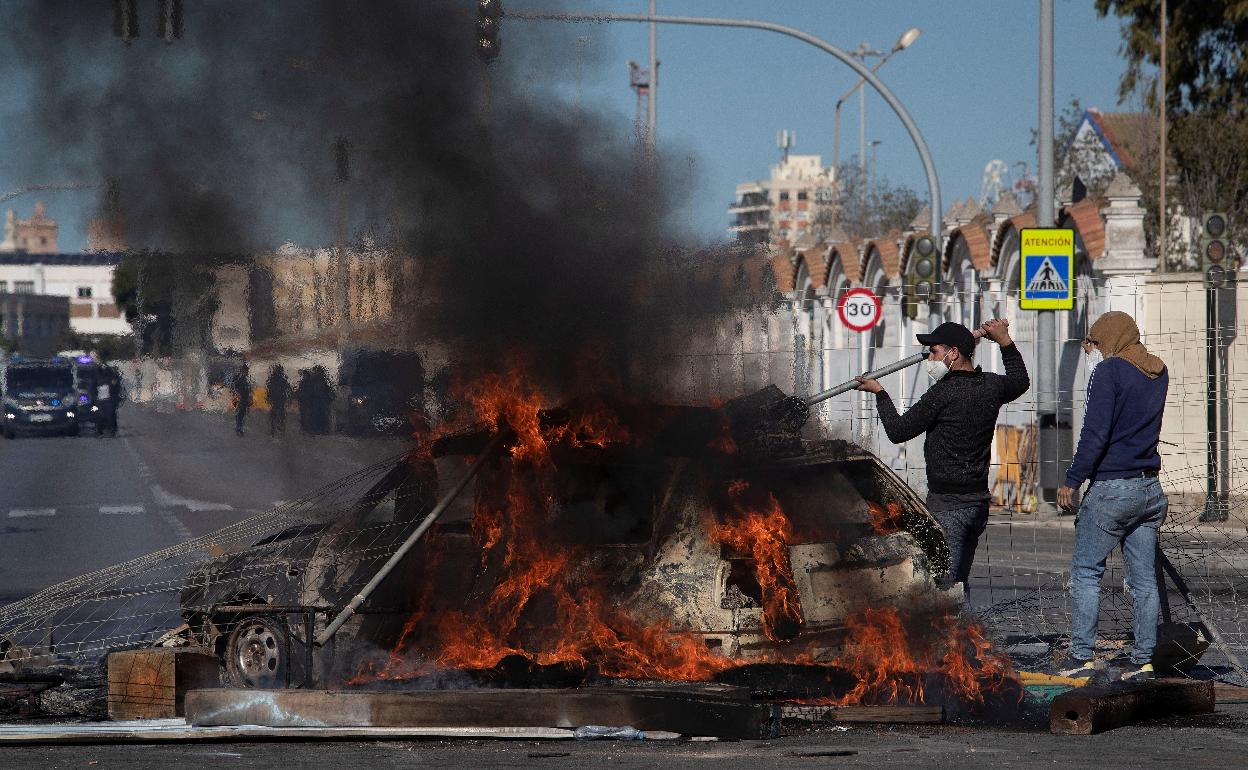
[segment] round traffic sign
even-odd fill
[[[873,327],[882,319],[882,303],[879,297],[869,289],[860,287],[849,290],[841,298],[837,306],[838,314],[841,320],[849,329],[859,332],[867,331]]]

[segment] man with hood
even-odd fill
[[[1155,568],[1159,528],[1169,505],[1158,478],[1161,460],[1157,449],[1168,386],[1168,373],[1164,362],[1145,348],[1133,317],[1111,310],[1095,321],[1083,342],[1091,364],[1096,364],[1088,386],[1087,408],[1077,450],[1058,495],[1059,506],[1073,511],[1076,491],[1086,479],[1092,481],[1076,516],[1076,542],[1072,562],[1072,641],[1066,662],[1060,668],[1065,676],[1085,678],[1095,673],[1093,661],[1099,612],[1100,585],[1108,556],[1116,546],[1121,547],[1128,586],[1134,604],[1134,645],[1130,655],[1131,667],[1121,676],[1125,680],[1151,679],[1154,675],[1151,660],[1156,641],[1160,603]]]
[[[992,319],[981,326],[983,335],[999,345],[1006,374],[986,373],[972,363],[977,339],[967,327],[955,322],[945,322],[928,334],[917,334],[918,342],[930,349],[924,365],[933,384],[909,410],[900,415],[881,383],[858,376],[859,389],[876,394],[877,410],[889,441],[900,444],[926,432],[924,447],[928,485],[927,507],[943,530],[950,549],[950,568],[939,584],[946,586],[961,582],[966,587],[978,542],[988,522],[989,502],[988,476],[992,443],[1001,406],[1020,397],[1030,387],[1026,366],[1009,334],[1006,320]]]

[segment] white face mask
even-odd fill
[[[1091,351],[1087,354],[1087,368],[1088,376],[1090,379],[1096,366],[1104,360],[1103,356],[1099,348],[1093,347]]]
[[[923,362],[927,374],[933,383],[938,382],[946,376],[950,371],[948,365],[943,359],[935,361],[928,359]]]

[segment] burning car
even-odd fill
[[[753,454],[737,450],[718,409],[574,403],[561,410],[506,406],[501,411],[477,408],[487,427],[447,435],[404,457],[350,505],[304,516],[304,521],[241,550],[204,562],[190,572],[181,595],[182,614],[195,641],[218,652],[231,682],[267,687],[306,677],[406,679],[441,669],[484,669],[518,654],[538,664],[578,665],[608,676],[702,679],[746,661],[832,662],[843,653],[849,617],[864,607],[900,605],[919,595],[946,608],[960,600],[936,590],[933,580],[949,558],[942,535],[916,495],[871,453],[841,441],[797,442],[785,453]],[[454,478],[474,456],[481,466],[472,484],[324,646],[309,643],[367,584],[437,502],[439,481]]]

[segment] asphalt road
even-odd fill
[[[129,403],[120,412],[120,430],[117,438],[97,438],[88,427],[77,437],[26,437],[0,442],[0,604],[14,601],[62,580],[157,550],[237,521],[284,501],[302,496],[346,474],[402,451],[407,442],[398,438],[311,437],[300,434],[294,421],[285,436],[269,437],[265,414],[255,414],[244,437],[234,434],[232,416],[214,414],[157,410]]]
[[[773,767],[786,769],[842,767],[865,768],[1085,768],[1142,770],[1146,768],[1225,768],[1242,766],[1248,747],[1248,705],[1229,705],[1212,714],[1129,726],[1094,736],[1052,736],[1039,724],[1008,726],[853,726],[843,731],[824,728],[810,733],[797,728],[784,737],[766,741],[698,743],[683,740],[656,742],[497,741],[461,740],[371,742],[257,743],[26,747],[0,747],[0,765],[16,768],[162,768],[185,765],[212,768],[253,767],[308,768],[498,768],[515,767],[538,768],[709,768],[727,770]]]

